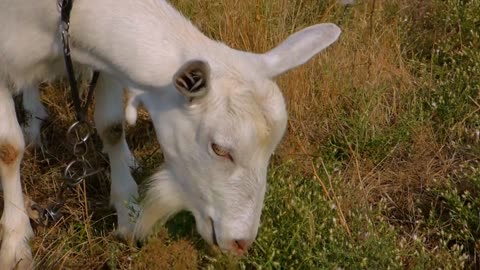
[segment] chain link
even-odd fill
[[[65,203],[65,196],[67,191],[73,189],[79,185],[88,177],[97,174],[104,170],[102,169],[93,170],[91,165],[86,160],[86,156],[88,152],[88,146],[87,142],[93,133],[93,130],[90,124],[84,121],[77,121],[70,126],[67,132],[67,140],[70,144],[72,148],[72,152],[75,157],[65,168],[62,179],[63,180],[62,185],[56,194],[55,200],[45,208],[43,208],[37,204],[33,205],[31,208],[39,213],[37,223],[44,226],[48,226],[57,222],[63,217],[63,213],[61,211]]]

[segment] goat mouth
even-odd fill
[[[215,229],[214,222],[212,218],[210,216],[209,220],[210,219],[212,230],[212,235],[213,243],[215,246],[219,246],[217,240]]]

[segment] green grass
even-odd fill
[[[336,203],[326,198],[319,183],[316,179],[290,173],[294,170],[294,164],[286,164],[273,169],[269,179],[271,184],[267,197],[261,229],[253,252],[247,260],[246,264],[264,269],[280,269],[284,267],[291,269],[350,269],[358,267],[366,269],[376,269],[399,268],[400,260],[396,257],[395,232],[385,221],[370,218],[375,216],[373,211],[349,211],[346,215],[349,232],[341,225]]]

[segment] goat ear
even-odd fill
[[[304,29],[293,34],[278,46],[261,56],[262,60],[262,68],[265,67],[266,77],[273,78],[289,70],[304,64],[314,56],[329,46],[337,40],[341,33],[341,29],[337,25],[330,23],[323,24],[318,24]]]
[[[184,64],[176,73],[173,78],[173,83],[177,90],[190,100],[197,98],[202,97],[206,95],[208,91],[210,83],[210,67],[208,63],[200,60],[193,60]]]

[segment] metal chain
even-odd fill
[[[75,159],[66,166],[63,176],[63,181],[61,186],[57,193],[54,202],[49,204],[45,209],[36,203],[30,208],[38,213],[38,218],[34,220],[39,224],[47,226],[58,221],[63,215],[61,210],[65,203],[65,194],[69,189],[73,189],[84,181],[88,177],[97,174],[104,168],[93,170],[91,165],[87,161],[85,157],[88,151],[88,145],[87,143],[93,132],[91,125],[86,120],[87,110],[92,98],[94,88],[99,76],[99,72],[95,70],[90,84],[85,104],[83,108],[80,99],[76,79],[74,75],[73,65],[71,57],[69,28],[70,26],[70,14],[74,0],[57,0],[58,8],[61,15],[60,29],[60,34],[64,52],[64,56],[66,68],[70,83],[70,88],[75,109],[77,121],[71,125],[67,131],[67,140],[72,147],[72,151]]]
[[[67,131],[67,140],[72,147],[73,155],[76,157],[65,168],[62,179],[63,180],[62,185],[56,194],[56,199],[45,208],[43,208],[37,204],[33,205],[32,210],[38,211],[39,217],[36,221],[39,225],[48,226],[57,222],[63,217],[63,213],[61,211],[65,203],[65,195],[68,190],[72,190],[83,182],[87,177],[95,175],[103,171],[103,168],[95,170],[93,170],[91,165],[86,160],[86,155],[88,152],[88,147],[87,143],[93,132],[93,130],[90,124],[84,121],[77,121],[71,125]]]

